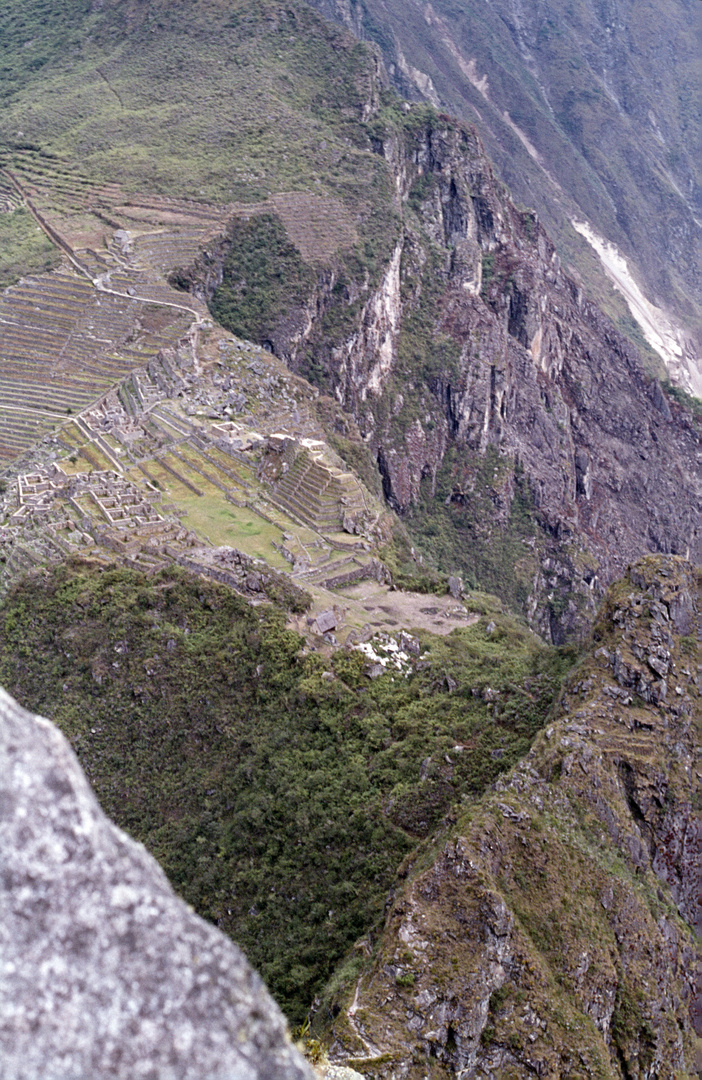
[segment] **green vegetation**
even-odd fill
[[[7,1],[0,15],[0,97],[5,100],[0,135],[9,147],[38,146],[57,157],[56,167],[72,159],[91,179],[124,181],[129,187],[196,197],[255,200],[275,190],[320,190],[322,173],[329,184],[352,188],[363,202],[362,188],[374,166],[354,161],[358,136],[358,123],[372,68],[368,51],[325,23],[302,3],[202,0],[196,5],[179,5],[157,0],[137,10],[120,1],[102,5]]]
[[[60,257],[58,250],[47,238],[28,211],[22,207],[8,213],[0,213],[0,290],[13,284],[25,275],[50,270],[58,264]]]
[[[203,497],[177,491],[178,507],[188,512],[184,521],[186,525],[216,545],[229,545],[237,548],[247,554],[265,561],[270,567],[286,571],[290,566],[272,545],[282,543],[282,531],[259,516],[248,508],[240,508],[224,500],[216,488],[213,494],[208,489]],[[169,497],[174,497],[170,488],[165,488]]]
[[[434,248],[421,270],[414,268],[415,274],[407,274],[403,290],[403,298],[410,308],[408,316],[404,318],[398,348],[398,384],[407,392],[407,381],[416,379],[421,390],[425,385],[435,392],[438,380],[449,381],[457,376],[461,349],[456,340],[439,330],[437,324],[443,290],[442,266],[445,256]],[[412,293],[417,287],[416,275],[421,277],[419,304],[413,303]]]
[[[447,594],[448,574],[439,572],[430,564],[423,561],[413,550],[409,535],[402,522],[395,520],[393,524],[393,542],[382,549],[383,562],[390,570],[395,587],[408,591],[440,595]]]
[[[494,274],[495,255],[489,252],[482,257],[481,292],[484,299],[487,295],[488,287]]]
[[[91,0],[59,0],[49,3],[24,4],[16,0],[7,0],[0,12],[0,99],[8,99],[21,90],[61,56],[74,56],[82,51],[85,34],[90,25]]]
[[[662,386],[666,394],[679,404],[692,412],[694,418],[699,422],[702,418],[702,400],[687,393],[680,387],[674,385],[667,379],[662,380]]]
[[[315,283],[315,274],[304,262],[298,250],[289,240],[278,215],[264,214],[247,221],[235,221],[231,235],[231,248],[224,264],[222,282],[213,295],[210,305],[213,314],[223,326],[238,336],[260,342],[272,339],[279,321],[285,319],[293,308],[303,307]]]
[[[524,754],[545,719],[573,653],[546,648],[514,620],[495,615],[496,628],[487,636],[484,621],[441,638],[422,632],[422,666],[415,674],[367,678],[361,653],[340,651],[330,659],[301,652],[302,639],[284,628],[284,615],[272,606],[253,608],[227,589],[172,568],[149,578],[133,570],[75,562],[22,581],[0,607],[0,683],[28,707],[50,717],[68,735],[106,812],[153,852],[182,896],[241,943],[291,1018],[299,1021],[339,959],[380,917],[386,892],[403,857],[440,824],[457,801],[477,798],[496,777]]]
[[[419,550],[435,565],[454,568],[463,575],[465,584],[471,589],[480,588],[496,594],[513,610],[523,612],[533,574],[531,549],[522,542],[535,537],[538,531],[533,503],[526,479],[510,459],[500,456],[494,448],[488,448],[486,455],[471,454],[464,448],[459,456],[454,447],[445,457],[437,479],[436,494],[432,495],[428,481],[422,487],[419,505],[411,510],[406,520],[408,530]]]
[[[627,978],[620,971],[614,1012],[612,1018],[612,1037],[615,1048],[621,1059],[625,1061],[632,1043],[638,1047],[637,1064],[643,1068],[650,1067],[655,1055],[656,1045],[656,1035],[651,1023],[645,1018],[643,1010],[646,1004],[646,998],[640,987],[632,984],[633,980]]]

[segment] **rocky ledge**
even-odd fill
[[[357,1065],[367,1077],[387,1078],[543,1076],[641,1078],[693,1075],[695,1035],[702,1031],[695,985],[695,925],[699,925],[699,773],[695,771],[696,727],[700,720],[698,654],[700,575],[681,558],[648,556],[634,565],[608,593],[594,628],[590,651],[570,679],[553,720],[515,771],[461,820],[441,846],[408,867],[389,901],[385,928],[359,981],[333,1002],[332,1057]]]
[[[3,913],[0,935],[0,1075],[6,1080],[92,1080],[97,1077],[136,1080],[312,1080],[313,1073],[289,1042],[285,1020],[239,948],[176,897],[153,857],[105,818],[64,736],[47,720],[28,714],[0,689],[0,907]]]

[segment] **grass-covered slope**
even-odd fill
[[[58,249],[53,246],[26,209],[20,207],[8,213],[0,213],[0,290],[13,283],[24,274],[35,273],[53,269],[58,262],[59,256]]]
[[[135,571],[75,563],[20,583],[0,610],[0,683],[25,706],[51,718],[69,737],[105,811],[156,855],[178,891],[202,914],[233,934],[292,1018],[302,1017],[338,959],[381,915],[386,892],[403,857],[451,815],[452,805],[478,797],[489,783],[524,754],[543,722],[573,654],[543,647],[534,636],[507,617],[494,616],[495,628],[487,635],[486,620],[442,638],[420,634],[424,653],[413,674],[367,678],[362,654],[340,650],[330,659],[301,653],[302,639],[284,628],[282,616],[273,607],[253,608],[225,588],[171,569],[149,579]]]
[[[364,204],[383,165],[356,147],[357,123],[369,108],[375,73],[369,50],[323,20],[302,3],[205,0],[181,5],[159,0],[137,5],[115,0],[98,5],[9,0],[0,11],[0,140],[6,148],[32,146],[77,164],[89,179],[122,182],[130,189],[224,202],[261,199],[276,191],[334,191]]]

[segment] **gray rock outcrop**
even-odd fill
[[[156,861],[105,817],[67,741],[48,720],[28,714],[0,689],[0,1080],[93,1080],[97,1077],[154,1080],[312,1080],[313,1072],[289,1042],[285,1019],[237,946],[193,913],[173,892]]]
[[[424,1080],[430,1059],[440,1076],[597,1077],[619,1080],[695,1075],[695,1041],[702,1032],[696,934],[700,924],[698,780],[695,771],[700,692],[694,631],[701,625],[702,597],[697,569],[678,557],[646,556],[609,590],[594,627],[592,644],[566,682],[553,719],[512,773],[498,780],[479,806],[462,817],[431,865],[407,863],[388,902],[385,926],[365,970],[327,1006],[333,1019],[330,1058],[362,1068],[371,1061],[374,1080]],[[665,678],[650,668],[649,656],[667,663]]]
[[[518,602],[534,630],[557,645],[586,634],[605,589],[646,552],[679,555],[697,564],[701,559],[699,425],[692,410],[667,394],[645,369],[644,358],[562,267],[552,240],[532,212],[518,209],[498,182],[475,131],[447,118],[416,115],[414,127],[378,126],[372,148],[384,157],[403,221],[397,243],[387,246],[377,284],[368,294],[348,276],[341,291],[321,274],[293,320],[282,309],[270,338],[275,353],[294,371],[310,375],[312,362],[325,372],[326,388],[353,417],[366,448],[377,462],[386,501],[415,528],[425,512],[422,501],[430,492],[449,548],[434,547],[433,558],[447,559],[454,572],[485,586],[483,557],[494,558],[499,535],[514,552],[491,576],[489,586],[513,606]],[[328,330],[335,304],[354,311],[353,324],[338,320],[346,339]]]

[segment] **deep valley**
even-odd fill
[[[8,0],[0,14],[0,679],[0,733],[8,787],[0,789],[0,833],[36,783],[42,810],[30,824],[52,860],[69,833],[88,882],[112,827],[75,825],[96,814],[81,769],[106,815],[157,859],[175,892],[210,926],[187,919],[145,851],[108,867],[104,909],[121,905],[116,873],[161,899],[125,907],[152,943],[169,929],[152,914],[175,903],[173,953],[189,981],[201,953],[183,951],[194,926],[235,967],[229,938],[240,945],[293,1027],[301,1057],[287,1043],[285,1022],[264,992],[267,1034],[230,1016],[224,959],[211,979],[215,1037],[243,1053],[241,1080],[310,1079],[313,1066],[329,1080],[511,1080],[520,1076],[682,1080],[699,1068],[702,1025],[695,975],[699,861],[700,401],[689,38],[682,0],[666,8],[680,68],[655,107],[644,77],[661,78],[663,45],[642,44],[666,13],[603,12],[534,4],[444,5],[314,1]],[[213,1052],[204,1008],[164,1036],[175,989],[153,989],[142,974],[131,1039],[105,1006],[79,1067],[126,1080],[137,1066],[155,1080],[196,1079]],[[634,279],[683,344],[668,355],[635,319],[577,225],[578,216],[626,257]],[[70,935],[42,969],[68,981],[41,1000],[75,1002],[103,959]],[[19,1047],[33,1015],[29,993],[18,1011],[0,988],[0,1040],[16,1080],[36,1080]],[[133,933],[114,912],[100,922],[127,967]],[[21,871],[1,885],[23,927]],[[65,1065],[43,1057],[45,1076],[78,1080]],[[55,753],[56,775],[21,772]],[[32,892],[39,926],[52,901]]]

